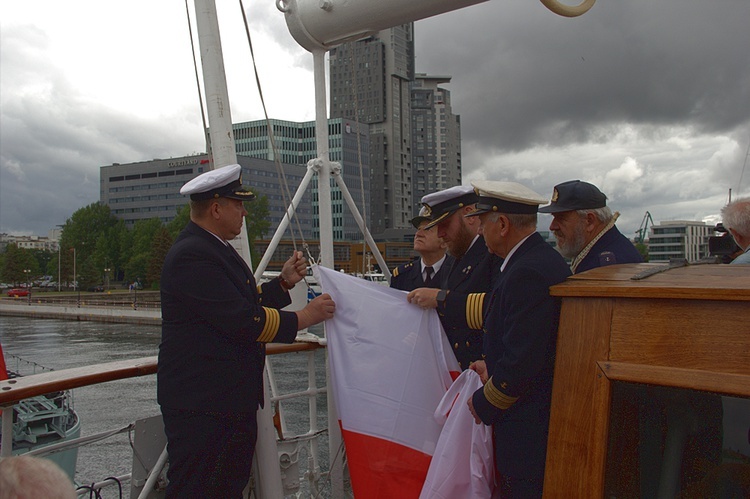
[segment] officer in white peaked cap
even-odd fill
[[[233,164],[205,172],[186,183],[180,190],[181,194],[190,196],[191,200],[198,201],[206,199],[223,197],[245,201],[249,201],[255,198],[254,194],[243,187],[241,179],[241,166],[238,164]]]

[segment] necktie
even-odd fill
[[[429,284],[432,278],[433,274],[433,267],[429,266],[425,266],[425,272],[426,276],[424,282],[425,286]]]

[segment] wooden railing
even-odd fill
[[[53,392],[66,390],[118,380],[155,374],[157,370],[157,356],[133,359],[47,372],[0,381],[0,406],[11,406],[20,400]],[[295,352],[310,351],[325,347],[317,343],[300,343],[289,344],[269,344],[267,348],[267,355],[273,355]]]

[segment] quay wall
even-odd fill
[[[0,315],[83,321],[93,321],[115,323],[122,323],[161,326],[161,310],[156,308],[141,310],[123,307],[102,307],[67,305],[46,305],[34,303],[10,303],[6,300],[0,300]]]

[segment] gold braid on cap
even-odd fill
[[[581,262],[588,254],[592,248],[604,234],[614,227],[616,221],[619,216],[619,212],[615,212],[612,218],[608,223],[583,249],[575,258],[571,264],[571,270],[575,275],[576,268]]]

